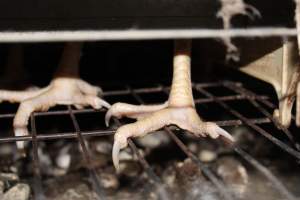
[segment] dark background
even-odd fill
[[[0,30],[80,30],[84,29],[91,30],[131,29],[192,28],[220,28],[222,24],[220,20],[216,18],[216,14],[221,6],[219,0],[120,0],[62,0],[28,0],[24,1],[14,0],[0,0]],[[242,27],[255,26],[294,26],[293,10],[294,11],[294,0],[246,0],[244,1],[256,7],[262,15],[262,19],[254,21],[249,20],[247,17],[235,17],[235,25]]]

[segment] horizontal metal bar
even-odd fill
[[[199,98],[194,100],[194,103],[198,104],[199,103],[208,103],[210,102],[215,103],[215,99],[217,99],[221,101],[225,101],[240,100],[249,99],[247,100],[256,99],[268,99],[268,97],[264,96],[258,96],[242,95],[232,95],[228,96],[223,96],[212,98]]]
[[[59,110],[57,111],[38,112],[34,112],[33,114],[35,117],[38,116],[44,116],[63,115],[67,115],[69,114],[67,110]],[[76,114],[92,113],[99,112],[103,112],[107,110],[103,108],[99,110],[91,109],[86,109],[74,110],[73,113]],[[0,119],[3,118],[12,118],[17,114],[15,113],[8,113],[6,114],[0,114]]]
[[[216,99],[223,101],[239,100],[246,99],[260,99],[264,100],[269,98],[265,96],[255,96],[237,95],[233,95],[231,96],[216,97]],[[67,115],[70,113],[66,110],[57,110],[57,111],[37,112],[34,113],[34,116],[44,116],[63,115]],[[74,110],[73,113],[76,114],[94,113],[99,112],[103,112],[107,110],[103,108],[99,110],[91,109],[86,109]],[[199,99],[195,99],[194,101],[196,104],[201,103],[208,103],[213,102],[216,100],[213,98],[197,98]],[[5,114],[0,114],[0,119],[3,118],[13,118],[15,115],[15,113],[7,113]]]
[[[271,28],[259,28],[237,29],[224,30],[222,29],[171,29],[149,30],[135,30],[131,29],[127,30],[100,30],[64,31],[28,31],[20,32],[10,31],[0,32],[0,42],[52,42],[75,41],[89,41],[112,40],[135,40],[166,39],[178,39],[201,38],[212,38],[235,37],[262,37],[285,36],[297,36],[297,28]]]
[[[221,196],[226,200],[233,199],[231,194],[224,186],[220,180],[212,173],[210,169],[205,166],[188,148],[171,130],[167,127],[164,127],[164,131],[169,134],[169,135],[173,140],[179,147],[191,160],[197,164],[200,169],[207,177],[217,188],[218,189]],[[133,96],[139,103],[144,104],[145,102],[140,95],[139,95],[129,88]],[[167,95],[167,90],[165,90],[164,91]]]
[[[271,182],[273,187],[274,187],[281,193],[284,198],[285,199],[292,200],[296,200],[296,199],[292,193],[288,191],[284,184],[277,178],[276,177],[268,168],[264,166],[255,159],[253,157],[243,150],[240,148],[236,147],[235,146],[234,151],[238,154],[255,168],[261,173]]]
[[[280,124],[278,120],[274,119],[273,115],[270,113],[264,108],[254,99],[248,99],[249,102],[263,114],[272,121],[273,124],[287,136],[290,141],[295,147],[299,152],[300,148],[300,145],[296,141],[292,134],[287,127],[285,127],[281,124]],[[247,91],[247,90],[240,86],[238,86],[234,84],[226,84],[227,87],[233,91],[234,91],[241,94],[242,95],[251,95],[253,94]]]
[[[128,144],[132,151],[137,157],[139,162],[144,169],[149,178],[149,182],[155,186],[156,190],[158,193],[159,199],[166,200],[170,200],[169,195],[165,186],[160,178],[153,170],[147,161],[141,153],[131,138],[127,138]],[[120,128],[122,125],[118,118],[114,118],[114,121]]]
[[[275,137],[271,134],[266,131],[260,127],[251,122],[245,117],[240,113],[223,102],[218,100],[219,99],[215,99],[218,104],[230,113],[238,118],[243,121],[246,125],[250,127],[276,145],[285,151],[299,160],[300,160],[300,152],[294,149],[285,143]],[[211,98],[215,98],[212,94],[202,88],[198,87],[199,88],[196,88],[199,92]]]
[[[44,134],[40,134],[36,136],[37,140],[46,140],[65,139],[76,138],[78,134],[71,132],[67,133],[58,133]],[[12,142],[21,141],[30,141],[32,140],[32,136],[30,135],[26,135],[28,136],[16,136],[4,137],[0,138],[0,143]],[[111,135],[115,133],[115,130],[102,130],[98,131],[95,131],[81,132],[83,136],[87,137],[90,136],[104,136]]]
[[[209,167],[208,167],[199,160],[180,139],[167,127],[165,127],[164,130],[165,132],[169,134],[169,135],[172,139],[187,156],[195,163],[196,163],[205,176],[215,185],[223,198],[227,200],[232,199],[233,199],[233,197],[230,190],[229,191],[222,182],[216,176],[210,169]]]
[[[66,132],[64,133],[56,133],[44,134],[40,134],[36,136],[37,140],[48,140],[63,139],[67,139],[76,138],[77,137],[76,133],[72,132]],[[87,137],[101,137],[109,135],[113,135],[115,132],[115,130],[99,130],[95,131],[91,131],[81,132],[82,136]],[[26,135],[28,136],[16,136],[0,137],[0,143],[10,142],[23,141],[29,141],[33,140],[31,135]],[[220,126],[236,126],[241,125],[244,123],[240,120],[227,120],[223,121],[216,121],[214,122]],[[249,121],[255,124],[271,123],[269,122],[271,121],[267,118],[257,118],[253,119],[249,119]]]

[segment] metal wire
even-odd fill
[[[37,141],[44,140],[48,140],[67,139],[76,138],[77,134],[73,132],[65,132],[63,133],[54,133],[38,135],[36,137]],[[84,131],[80,134],[84,137],[96,137],[94,136],[100,137],[104,136],[113,135],[115,132],[115,130],[100,130],[96,131]],[[0,143],[14,142],[19,141],[32,141],[32,136],[28,135],[29,136],[8,136],[0,138]],[[216,121],[214,122],[220,126],[238,126],[244,124],[241,120],[227,120],[223,121]],[[270,123],[270,119],[266,118],[257,118],[253,119],[249,119],[250,122],[256,124],[263,124]]]
[[[159,176],[156,175],[151,167],[144,157],[141,154],[139,150],[132,140],[132,139],[129,138],[128,141],[129,146],[138,159],[140,164],[141,164],[149,178],[149,182],[154,185],[158,194],[159,199],[165,200],[169,200],[170,199],[170,195],[168,194],[167,190]],[[121,126],[122,125],[120,121],[118,119],[114,118],[115,123],[119,126]]]
[[[170,136],[173,140],[180,148],[192,161],[196,163],[206,177],[215,185],[219,192],[222,197],[227,200],[232,199],[233,199],[233,194],[225,186],[216,176],[210,169],[199,160],[197,156],[195,156],[183,142],[168,128],[164,128],[164,129]]]
[[[34,194],[34,198],[38,200],[42,200],[45,199],[45,198],[42,186],[42,181],[40,167],[38,153],[38,146],[36,128],[35,122],[35,118],[33,114],[32,114],[30,118],[31,123],[31,127],[32,131],[31,132],[32,136],[33,162],[33,172],[34,176],[33,181]]]
[[[285,127],[278,122],[278,120],[275,120],[272,115],[272,114],[268,112],[268,111],[258,104],[256,100],[252,99],[249,99],[249,102],[255,107],[268,118],[272,121],[272,122],[278,129],[282,130],[285,135],[286,133],[286,135],[298,151],[300,150],[300,146],[295,140],[291,132]],[[224,85],[230,89],[238,93],[252,95],[253,93],[241,87],[241,85],[234,84],[231,82],[225,82],[225,84]],[[268,104],[265,105],[269,105],[269,102]],[[274,108],[274,106],[271,107]],[[261,98],[260,101],[262,100]]]
[[[282,182],[278,179],[276,177],[273,173],[244,151],[240,148],[235,146],[234,151],[237,153],[244,159],[247,161],[266,177],[286,199],[294,200],[297,198],[287,190]],[[218,104],[224,108],[229,112],[234,115],[238,117],[247,124],[247,125],[255,130],[260,133],[272,142],[280,147],[292,155],[298,158],[297,156],[298,152],[294,150],[290,147],[274,137],[270,134],[261,128],[256,125],[251,123],[245,117],[235,110],[231,108],[226,104],[216,99],[215,99]],[[197,90],[208,97],[214,98],[214,96],[203,88],[199,87],[196,87]],[[251,101],[251,99],[248,100]]]
[[[285,199],[292,200],[296,200],[296,197],[288,191],[282,182],[277,179],[275,175],[268,169],[257,161],[257,160],[252,157],[247,153],[243,150],[240,148],[236,147],[235,146],[234,151],[238,154],[260,172],[265,176],[282,195]]]
[[[0,143],[20,141],[32,141],[34,176],[34,191],[35,199],[43,199],[44,195],[43,192],[41,174],[38,153],[38,141],[45,140],[53,140],[77,138],[82,150],[83,156],[86,161],[89,173],[91,178],[93,189],[102,200],[105,197],[100,180],[92,164],[92,157],[85,142],[85,137],[102,137],[115,134],[115,130],[110,130],[104,129],[93,131],[81,131],[75,114],[102,112],[106,111],[103,109],[97,111],[92,109],[73,110],[69,105],[67,110],[52,111],[44,112],[37,112],[31,115],[31,135],[25,136],[0,136]],[[270,114],[258,102],[272,109],[276,107],[267,96],[259,95],[243,88],[241,84],[225,81],[227,82],[197,84],[193,84],[194,88],[206,97],[195,99],[195,103],[199,104],[215,102],[224,108],[228,112],[237,118],[236,119],[221,121],[214,121],[221,126],[235,126],[246,125],[262,135],[287,153],[298,159],[300,158],[300,152],[275,137],[260,127],[259,124],[273,124],[286,134],[292,143],[294,143],[294,139],[291,132],[278,126]],[[69,116],[72,120],[74,132],[43,134],[37,134],[35,121],[36,117],[58,116],[63,115]],[[164,129],[182,151],[197,164],[204,174],[216,187],[224,199],[233,199],[232,193],[224,187],[223,182],[216,177],[213,171],[199,160],[188,148],[168,127]],[[281,194],[286,199],[295,199],[293,195],[285,188],[284,184],[280,181],[264,166],[239,147],[234,147],[233,150],[267,178]],[[160,199],[169,199],[168,191],[159,176],[155,174],[151,166],[142,155],[132,140],[130,138],[129,145],[143,167],[150,181],[157,189]],[[104,97],[119,95],[129,95],[133,97],[142,104],[145,100],[141,98],[143,94],[148,94],[160,92],[168,93],[170,87],[157,86],[159,87],[132,89],[129,87],[122,90],[115,90],[102,93]],[[226,102],[246,100],[256,107],[258,112],[262,113],[266,117],[260,118],[247,118],[229,106]],[[224,87],[234,91],[238,94],[223,96],[214,96],[205,89],[209,87]],[[16,113],[0,114],[0,119],[6,119],[14,117]],[[122,125],[119,121],[115,119],[117,125]]]
[[[300,152],[295,150],[269,133],[260,127],[252,123],[245,117],[240,113],[223,102],[216,99],[215,100],[216,102],[226,110],[227,110],[233,115],[237,117],[243,121],[246,124],[257,132],[259,133],[275,144],[283,150],[287,152],[299,160],[300,158]],[[214,98],[214,96],[213,95],[202,88],[200,87],[196,87],[197,91],[207,96],[207,97]]]
[[[210,169],[203,164],[188,148],[168,127],[165,127],[164,129],[170,136],[173,140],[188,157],[199,166],[200,169],[207,178],[215,185],[218,190],[220,195],[225,199],[228,200],[233,199],[233,197],[232,195],[220,180],[212,173]],[[141,104],[145,104],[144,100],[136,93],[132,90],[131,91],[131,92],[134,98]],[[164,90],[165,93],[168,94],[167,90]]]
[[[89,173],[92,183],[93,188],[97,195],[98,199],[104,200],[105,199],[105,195],[101,185],[100,180],[94,167],[92,160],[91,155],[89,151],[85,141],[81,133],[79,125],[71,107],[72,106],[68,106],[68,110],[74,127],[76,132],[78,141],[79,141],[82,152],[85,160],[86,160],[87,166],[86,166],[89,171]]]

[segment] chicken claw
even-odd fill
[[[93,86],[82,80],[77,78],[56,78],[52,81],[48,87],[44,88],[39,91],[33,91],[38,95],[28,98],[22,100],[13,122],[14,130],[16,136],[24,136],[29,134],[27,127],[29,118],[31,114],[35,111],[47,111],[51,107],[58,105],[73,105],[77,108],[81,108],[86,106],[90,106],[95,109],[99,109],[103,107],[109,108],[110,106],[108,103],[97,96],[101,89],[98,87]],[[24,142],[20,141],[22,142],[17,142],[17,147],[22,149],[24,146]],[[31,94],[33,92],[28,92]]]
[[[121,126],[116,132],[114,136],[114,143],[112,153],[113,164],[118,171],[119,168],[119,151],[127,146],[127,139],[133,137],[141,137],[169,125],[175,125],[184,130],[186,130],[199,137],[204,137],[209,136],[214,139],[222,136],[230,141],[234,142],[234,138],[227,132],[212,122],[204,122],[198,115],[195,108],[192,93],[190,73],[190,41],[186,40],[180,40],[175,42],[174,70],[173,79],[170,95],[168,100],[166,103],[159,105],[148,105],[150,106],[142,105],[138,106],[122,103],[117,103],[112,106],[107,113],[105,118],[107,124],[112,116],[119,118],[126,117],[137,119],[137,122]]]
[[[136,106],[138,105],[133,105],[125,103],[121,103],[119,102],[117,103],[116,103],[110,108],[106,114],[105,118],[105,122],[106,126],[109,126],[109,123],[112,116],[113,116],[119,119],[125,116],[129,118],[137,119],[141,119],[149,115],[154,112],[162,109],[167,107],[168,106],[168,102],[163,103],[165,104],[153,105],[142,105]]]
[[[102,92],[101,88],[89,84],[79,78],[79,66],[81,54],[82,42],[71,42],[65,44],[61,59],[57,70],[53,79],[49,85],[45,88],[25,91],[14,91],[0,90],[0,101],[20,102],[20,105],[14,119],[13,123],[14,131],[16,136],[24,136],[29,135],[27,127],[29,118],[32,113],[36,111],[46,111],[51,107],[58,105],[74,105],[78,110],[86,106],[90,106],[95,109],[99,109],[103,107],[110,108],[110,105],[105,101],[97,96]],[[25,145],[24,141],[18,141],[17,146],[19,150],[23,151]]]
[[[113,153],[113,162],[117,170],[119,166],[118,164],[119,162],[118,155],[119,151],[127,146],[127,139],[131,137],[140,137],[169,125],[176,125],[182,129],[186,130],[190,132],[199,137],[204,137],[209,136],[214,139],[218,138],[220,136],[224,137],[231,141],[235,139],[227,132],[212,122],[205,122],[201,120],[196,111],[193,107],[189,107],[175,108],[169,107],[160,110],[156,112],[150,114],[146,117],[134,123],[125,125],[119,128],[115,134],[114,138]]]

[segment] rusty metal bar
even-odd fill
[[[203,164],[202,163],[188,148],[168,127],[167,126],[166,128],[165,126],[164,131],[168,133],[173,140],[179,147],[192,161],[196,163],[205,176],[216,186],[218,190],[220,195],[225,199],[228,200],[233,199],[233,197],[229,190],[225,187],[224,188],[224,184],[212,173],[210,169]],[[143,104],[145,103],[143,99],[136,93],[132,90],[131,91],[131,92],[133,96],[139,103]],[[168,93],[165,89],[164,92],[168,94]]]
[[[234,151],[238,154],[245,160],[253,166],[267,178],[272,184],[280,193],[284,198],[285,199],[292,200],[296,200],[296,197],[288,191],[282,182],[278,180],[274,174],[264,166],[261,164],[255,159],[243,150],[235,146]]]
[[[239,100],[250,99],[248,100],[255,99],[268,99],[268,97],[264,96],[258,96],[242,95],[229,95],[231,96],[227,96],[217,97],[215,98],[221,101],[226,101]],[[215,100],[211,98],[199,98],[194,100],[194,103],[207,103],[214,102]]]
[[[158,86],[157,87],[143,88],[135,89],[133,90],[137,93],[148,93],[159,92],[163,90],[163,86]],[[105,91],[104,91],[102,95],[103,96],[108,96],[123,95],[130,94],[130,90],[126,89],[124,89],[122,90]]]
[[[157,191],[159,195],[159,199],[165,200],[169,200],[170,198],[165,186],[159,177],[159,176],[156,175],[151,167],[144,157],[143,157],[139,151],[139,150],[131,139],[129,137],[128,142],[129,146],[135,155],[137,156],[138,160],[144,169],[146,173],[147,174],[151,184],[153,184]],[[114,118],[113,117],[114,122],[118,125],[119,128],[122,125],[120,121],[118,119]]]
[[[75,138],[77,137],[77,133],[71,132],[67,132],[63,133],[54,133],[38,135],[36,137],[37,141],[44,140],[67,139]],[[115,130],[100,130],[98,131],[91,131],[81,132],[82,137],[101,137],[115,134]],[[32,137],[30,136],[6,136],[8,137],[4,137],[0,138],[0,143],[14,142],[19,141],[32,141]],[[238,126],[243,124],[244,123],[240,120],[226,120],[222,121],[216,121],[214,122],[220,126]],[[270,120],[267,118],[258,118],[254,119],[249,119],[249,121],[255,124],[261,124],[270,123]]]
[[[68,110],[59,110],[57,111],[38,112],[34,113],[35,116],[50,116],[67,115],[69,114]],[[245,99],[249,99],[254,98],[254,97],[250,96],[236,95],[231,95],[233,96],[228,96],[218,97],[216,98],[222,101],[240,100]],[[92,109],[87,109],[73,110],[73,113],[76,114],[94,113],[99,112],[105,112],[105,109],[103,108],[98,110]],[[205,103],[214,102],[214,100],[210,98],[197,98],[199,99],[195,99],[195,103]],[[6,114],[0,114],[0,119],[3,118],[13,118],[15,115],[15,113],[8,113]],[[267,99],[267,97],[263,96],[257,96],[259,97],[255,97],[257,99]]]
[[[159,195],[160,199],[166,200],[170,199],[165,187],[160,178],[156,175],[152,169],[149,164],[141,154],[138,149],[134,143],[130,138],[128,141],[128,143],[130,147],[138,158],[142,164],[146,173],[152,177],[151,179],[156,183],[156,185],[154,184]]]
[[[225,103],[216,99],[215,99],[218,104],[233,115],[240,119],[241,120],[248,126],[255,130],[255,131],[259,133],[272,142],[283,150],[285,151],[299,160],[300,158],[300,153],[278,139],[273,136],[269,133],[260,127],[251,122],[245,117],[237,111],[231,108]],[[214,96],[213,95],[202,88],[200,87],[196,87],[196,90],[207,96],[207,97],[214,98]]]
[[[270,113],[258,104],[259,102],[271,108],[276,108],[276,106],[270,102],[268,97],[262,95],[258,95],[244,88],[238,83],[226,82],[213,83],[193,84],[196,90],[207,97],[195,99],[195,103],[205,103],[216,102],[239,119],[234,120],[216,121],[219,126],[236,126],[244,124],[252,128],[281,148],[292,155],[299,159],[300,153],[279,140],[261,128],[257,124],[269,123],[272,122],[276,125]],[[31,115],[31,120],[32,136],[13,136],[0,138],[0,143],[20,141],[32,141],[33,151],[34,181],[34,191],[36,199],[43,199],[43,193],[41,181],[41,174],[39,166],[38,149],[38,140],[49,140],[67,138],[77,138],[83,151],[83,154],[86,160],[92,160],[84,141],[84,137],[105,136],[114,134],[115,130],[99,130],[95,131],[81,132],[75,114],[84,113],[104,112],[106,109],[96,110],[91,109],[73,110],[69,105],[68,110],[43,112],[38,112]],[[35,116],[48,116],[50,115],[70,115],[76,132],[45,134],[36,135]],[[272,182],[285,199],[294,199],[294,197],[274,175],[265,167],[245,152],[239,148],[235,146],[234,151],[245,159],[258,170],[267,177],[270,182]],[[165,187],[158,176],[154,172],[149,164],[140,153],[132,140],[128,141],[130,147],[138,158],[149,178],[151,183],[157,188],[161,199],[169,199]],[[234,100],[241,100],[243,99],[247,100],[266,116],[265,118],[248,119],[235,110],[231,108],[224,102]],[[183,151],[190,158],[199,166],[204,173],[220,190],[224,189],[223,183],[214,175],[207,166],[200,162],[198,158],[194,155],[188,149],[171,130],[166,130],[170,136]],[[143,101],[138,94],[142,94],[158,92],[165,92],[169,90],[169,87],[158,86],[160,87],[134,89],[128,88],[124,90],[120,90],[104,92],[103,96],[124,95],[133,95],[136,99],[142,103]],[[203,89],[209,87],[219,87],[220,85],[239,93],[236,95],[221,96],[217,97]],[[95,171],[89,169],[94,187],[96,188],[99,180]],[[12,118],[16,114],[0,114],[0,118]],[[232,199],[228,191],[221,192],[226,199]],[[238,92],[237,88],[243,90]],[[92,165],[87,164],[92,168]]]
[[[298,151],[300,150],[300,146],[295,140],[293,136],[289,130],[285,127],[281,125],[278,121],[273,118],[272,114],[271,114],[265,109],[261,106],[253,99],[248,99],[248,101],[262,113],[271,120],[274,125],[285,134]],[[232,89],[231,90],[241,94],[242,95],[249,95],[249,93],[240,86],[238,86],[235,84],[224,84],[228,89]]]
[[[222,83],[224,87],[228,87],[228,85],[235,86],[233,87],[238,87],[242,88],[244,92],[250,95],[259,96],[257,95],[253,92],[243,87],[243,84],[238,82],[227,81],[223,81]],[[263,99],[259,98],[261,99],[255,99],[257,100],[265,105],[270,108],[275,109],[278,107],[268,99]],[[295,120],[295,116],[293,115],[292,114],[292,119]]]
[[[55,111],[39,112],[35,112],[34,115],[37,116],[52,116],[65,115],[69,115],[69,111],[67,110],[57,110],[59,111]],[[92,109],[87,109],[73,110],[73,113],[76,114],[92,113],[99,112],[103,112],[106,110],[103,108],[98,110]],[[8,113],[6,114],[0,114],[0,119],[3,118],[11,118],[15,117],[15,113]]]
[[[179,147],[192,161],[196,163],[203,173],[217,188],[220,194],[225,200],[234,199],[232,194],[230,190],[226,188],[224,184],[220,181],[212,171],[197,158],[180,139],[168,128],[166,126],[164,129],[170,136],[173,140]]]
[[[227,120],[223,121],[215,121],[213,122],[220,126],[236,126],[245,124],[242,122],[244,121],[238,120]],[[255,119],[249,119],[250,122],[256,124],[263,124],[272,122],[269,120],[271,119],[265,118],[257,118]]]
[[[234,146],[233,150],[246,160],[260,172],[271,182],[273,183],[274,187],[276,187],[281,194],[287,199],[295,200],[296,198],[285,188],[284,184],[279,181],[272,173],[272,172],[262,165],[248,154],[239,148]],[[247,125],[263,135],[264,136],[269,139],[275,144],[283,149],[287,152],[295,156],[296,157],[298,152],[292,149],[291,148],[262,129],[254,124],[250,122],[242,115],[238,112],[231,108],[226,104],[223,102],[216,100],[216,102],[226,110],[240,119],[247,124]],[[214,95],[213,95],[202,88],[198,87],[195,88],[203,94],[209,97],[214,98]],[[279,141],[280,143],[277,142]]]
[[[30,116],[32,141],[33,155],[33,173],[34,175],[33,180],[34,198],[34,199],[39,200],[44,200],[45,198],[42,186],[42,181],[40,169],[39,159],[38,152],[38,148],[37,135],[36,131],[35,118],[33,114]]]
[[[89,172],[89,173],[92,183],[93,188],[97,195],[99,199],[106,199],[105,196],[104,192],[100,183],[99,178],[93,164],[91,156],[87,146],[86,145],[85,140],[82,135],[80,129],[80,128],[74,113],[73,112],[71,106],[68,106],[68,110],[70,114],[71,119],[77,135],[77,138],[81,147],[84,158],[86,160],[87,166],[86,166]]]
[[[72,132],[68,132],[66,133],[56,133],[37,135],[36,138],[38,140],[46,140],[65,139],[75,138],[77,137],[77,133]],[[101,137],[114,134],[115,130],[101,130],[99,131],[94,131],[82,132],[82,136],[85,137],[99,136]],[[6,137],[0,138],[0,143],[12,142],[21,141],[32,141],[32,137],[30,136],[8,136],[10,137]]]
[[[37,141],[44,140],[67,139],[75,138],[77,137],[77,133],[71,132],[67,132],[63,133],[54,133],[38,135],[36,137]],[[115,134],[115,130],[100,130],[98,131],[91,131],[81,132],[82,137],[101,137]],[[21,141],[32,141],[32,137],[30,136],[6,136],[8,137],[4,137],[0,138],[0,143],[12,142]],[[226,120],[222,121],[216,121],[214,122],[220,126],[238,126],[244,124],[241,120]],[[270,120],[267,118],[258,118],[254,119],[249,119],[250,122],[256,124],[261,124],[270,123]]]

